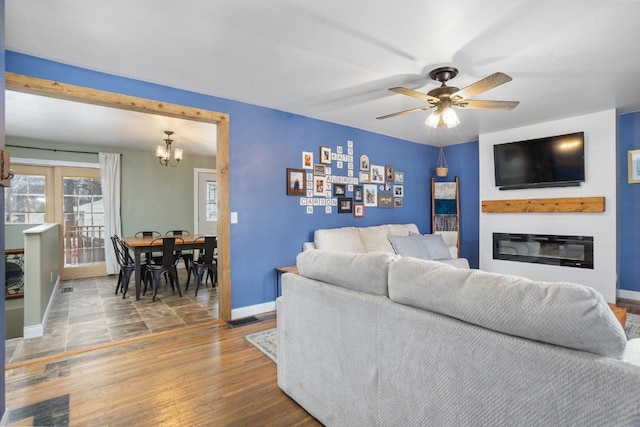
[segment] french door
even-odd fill
[[[62,238],[60,243],[61,265],[61,279],[96,276],[106,274],[104,247],[110,242],[109,237],[104,234],[104,209],[99,168],[91,168],[54,167],[55,221],[60,225]]]

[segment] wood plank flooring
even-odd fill
[[[104,347],[75,354],[67,353],[6,366],[6,402],[9,413],[9,425],[42,425],[193,426],[205,425],[228,426],[315,426],[322,425],[279,389],[276,382],[276,365],[244,339],[244,335],[276,327],[275,317],[239,327],[203,325],[116,342]]]

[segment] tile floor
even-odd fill
[[[150,291],[138,301],[135,300],[134,278],[133,275],[125,300],[121,294],[115,295],[117,276],[111,276],[70,280],[61,282],[54,295],[44,336],[25,340],[21,338],[7,340],[5,344],[6,364],[13,363],[133,337],[209,322],[218,318],[217,288],[201,285],[196,298],[194,295],[195,287],[192,280],[188,289],[185,293],[186,275],[185,270],[179,270],[179,274],[183,298],[179,297],[177,292],[173,293],[170,285],[162,280],[154,303]],[[66,287],[72,287],[72,292],[61,292]]]

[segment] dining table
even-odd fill
[[[161,237],[176,237],[175,247],[177,251],[180,251],[204,248],[205,243],[204,238],[196,242],[197,239],[206,235],[202,234],[188,234],[190,235],[170,236],[144,236],[134,237],[136,236],[124,237],[121,239],[126,247],[133,252],[134,256],[135,272],[135,288],[136,300],[140,300],[141,286],[142,281],[140,276],[141,254],[146,253],[150,251],[157,252],[158,248],[153,248],[162,245]]]

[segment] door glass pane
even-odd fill
[[[45,176],[37,175],[21,175],[17,174],[11,181],[11,186],[5,189],[5,224],[40,224],[44,222],[45,206]]]
[[[206,182],[206,203],[205,201],[206,209],[206,222],[212,222],[217,221],[217,182],[208,180]]]
[[[64,261],[65,267],[104,262],[104,210],[100,179],[96,179],[80,177],[63,177],[63,184]]]

